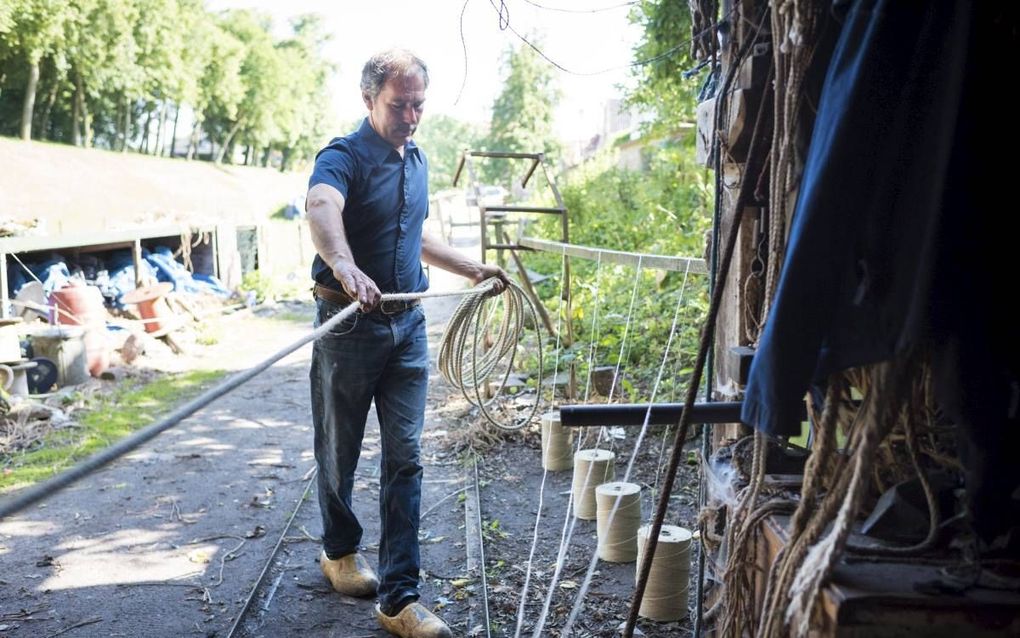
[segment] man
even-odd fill
[[[429,369],[424,315],[418,302],[381,301],[381,291],[401,293],[424,291],[428,285],[420,261],[463,275],[476,283],[497,276],[496,292],[502,292],[507,276],[501,269],[466,258],[421,230],[428,211],[427,158],[412,140],[422,115],[429,79],[426,64],[406,50],[390,50],[372,57],[363,68],[361,88],[368,115],[356,132],[334,140],[317,155],[307,197],[308,220],[317,253],[312,269],[320,324],[353,300],[361,301],[362,309],[315,343],[310,373],[320,509],[323,521],[323,548],[319,565],[335,590],[353,596],[379,595],[376,615],[384,629],[403,638],[438,638],[452,635],[445,623],[417,602],[420,563],[418,537],[422,469],[419,458]],[[352,488],[369,406],[374,398],[380,426],[381,446],[379,580],[358,550],[363,531],[351,507]]]

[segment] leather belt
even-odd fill
[[[313,289],[313,296],[342,306],[346,306],[354,302],[354,299],[345,293],[316,283]],[[420,304],[420,299],[414,299],[412,300],[383,300],[373,312],[378,312],[385,315],[395,315],[400,314]]]

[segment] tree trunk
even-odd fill
[[[228,147],[232,146],[232,141],[241,126],[241,120],[238,120],[233,126],[224,140],[218,153],[214,155],[216,164],[221,164]]]
[[[280,170],[280,172],[286,172],[289,168],[290,162],[293,152],[292,147],[288,146],[283,149]],[[267,157],[268,159],[268,152]]]
[[[83,95],[82,104],[83,115],[82,120],[82,130],[84,137],[83,143],[84,147],[89,148],[94,147],[95,133],[93,129],[93,119],[91,114],[88,109],[87,101]]]
[[[117,99],[116,103],[115,124],[115,131],[113,143],[111,146],[111,150],[117,151],[121,150],[123,129],[122,131],[124,118],[123,115],[123,100]]]
[[[268,145],[264,148],[261,160],[261,166],[264,168],[268,167],[272,148],[272,147]]]
[[[72,144],[77,147],[82,146],[82,134],[79,126],[83,116],[83,88],[80,74],[75,74],[75,91],[73,96],[71,125]]]
[[[122,117],[120,125],[121,129],[121,141],[119,150],[123,153],[127,150],[128,141],[130,134],[130,128],[131,114],[130,101],[127,95],[125,94],[122,99]]]
[[[149,148],[149,137],[152,120],[153,110],[149,104],[146,105],[146,117],[143,134],[138,146],[138,151],[142,153],[148,154]]]
[[[164,134],[166,122],[168,106],[168,102],[163,101],[160,106],[160,111],[153,154],[159,156],[163,156],[163,148],[165,145],[165,138]]]
[[[175,115],[172,130],[170,149],[170,156],[171,158],[175,155],[176,147],[177,129],[178,125],[180,109],[180,104],[175,102]]]
[[[197,118],[196,118],[192,128],[191,135],[189,139],[189,144],[186,156],[186,160],[191,160],[194,158],[199,140],[201,121]]]
[[[39,60],[29,61],[29,75],[24,96],[20,134],[21,140],[31,140],[32,122],[36,93],[39,77]]]
[[[59,82],[55,80],[47,93],[44,102],[44,108],[39,119],[39,125],[36,131],[37,139],[44,140],[49,139],[50,119],[53,105],[54,105],[59,85]]]

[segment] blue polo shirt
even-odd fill
[[[357,266],[371,278],[383,293],[421,292],[429,287],[421,263],[422,226],[428,212],[428,165],[426,155],[411,140],[406,144],[403,157],[375,132],[366,118],[356,132],[334,140],[317,154],[309,185],[326,184],[335,188],[344,196],[345,204],[342,215],[345,233]],[[312,277],[318,283],[337,290],[342,289],[328,265],[316,254],[312,267]]]

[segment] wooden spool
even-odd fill
[[[598,551],[599,559],[610,562],[633,562],[637,556],[637,532],[641,519],[640,485],[624,482],[603,483],[596,488]]]
[[[542,415],[541,420],[542,442],[542,465],[545,470],[552,471],[561,471],[571,469],[573,465],[573,431],[561,425],[559,411],[551,411]]]
[[[574,456],[573,489],[574,512],[576,517],[586,520],[595,520],[597,516],[595,489],[601,484],[612,481],[615,476],[615,455],[612,451],[597,449],[579,450]]]
[[[677,621],[688,615],[688,594],[692,532],[679,526],[663,525],[652,561],[647,584],[639,611],[639,616],[656,621]],[[642,564],[651,526],[647,525],[638,529],[638,553],[637,560],[638,570]]]

